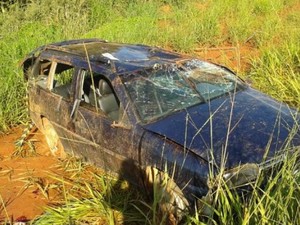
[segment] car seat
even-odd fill
[[[119,117],[119,105],[117,100],[114,94],[112,89],[108,83],[103,79],[102,78],[99,82],[99,89],[100,95],[98,100],[100,108],[104,113],[108,115],[108,117],[115,121],[118,121]]]

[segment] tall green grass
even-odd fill
[[[293,105],[299,106],[299,101],[297,97],[299,80],[298,79],[297,59],[287,60],[282,56],[298,58],[299,54],[299,39],[295,38],[286,43],[286,38],[291,33],[299,33],[300,14],[292,7],[298,2],[294,0],[286,0],[270,1],[266,0],[244,1],[223,0],[195,1],[191,0],[179,1],[131,1],[127,0],[117,1],[76,0],[68,1],[33,0],[21,5],[17,1],[8,8],[2,9],[0,16],[0,47],[1,51],[0,70],[1,77],[0,106],[0,128],[2,132],[17,124],[26,121],[25,88],[22,78],[22,72],[18,67],[18,63],[28,52],[41,45],[52,42],[68,39],[90,37],[98,37],[112,41],[148,44],[171,48],[178,51],[193,53],[194,47],[210,47],[224,45],[230,45],[234,46],[238,43],[242,45],[247,42],[252,43],[261,53],[261,57],[253,59],[251,76],[255,86]],[[286,82],[283,74],[277,76],[277,71],[282,72],[282,65],[287,65],[286,74],[293,74],[290,82]],[[271,69],[276,76],[269,87],[269,76],[264,72]],[[286,97],[281,98],[283,92]]]
[[[252,64],[251,70],[249,74],[250,78],[254,81],[254,85],[258,88],[278,99],[287,103],[295,107],[300,107],[300,103],[299,99],[300,93],[300,43],[296,40],[300,40],[300,36],[298,32],[296,33],[290,32],[288,38],[280,44],[262,50],[262,56],[257,59],[253,59]]]

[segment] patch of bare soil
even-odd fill
[[[170,5],[166,4],[162,6],[161,5],[160,11],[165,14],[170,14],[172,11],[172,7]]]
[[[20,157],[11,157],[16,149],[14,142],[22,136],[22,129],[19,128],[12,131],[11,134],[5,135],[0,137],[0,221],[11,221],[24,222],[32,219],[39,215],[43,212],[45,206],[55,199],[55,194],[52,196],[42,191],[43,187],[47,181],[49,173],[58,172],[60,169],[58,165],[58,160],[51,156],[47,145],[42,134],[35,130],[30,136],[30,141],[34,142],[35,150],[36,154],[33,156],[28,156],[24,158]]]
[[[201,47],[194,49],[195,54],[200,58],[206,60],[219,64],[224,65],[233,70],[236,72],[245,71],[249,70],[250,66],[250,62],[251,58],[253,58],[258,57],[259,53],[258,49],[253,46],[249,43],[245,43],[240,45],[233,45],[224,43],[224,45],[222,46],[214,47],[208,48],[210,47],[205,47],[203,48]]]

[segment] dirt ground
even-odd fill
[[[12,157],[13,153],[16,150],[15,141],[22,136],[22,128],[12,129],[10,134],[1,136],[0,139],[0,221],[6,221],[25,222],[34,218],[42,213],[45,206],[53,200],[54,196],[46,196],[37,185],[51,173],[59,172],[58,160],[51,156],[43,136],[39,131],[34,131],[30,137],[30,140],[35,146],[36,155],[28,156],[23,158],[21,157]]]

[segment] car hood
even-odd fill
[[[220,164],[225,155],[226,159],[226,167],[230,168],[242,163],[261,163],[268,148],[267,158],[271,157],[278,151],[284,148],[288,142],[293,146],[300,145],[300,136],[299,127],[296,126],[295,120],[300,121],[296,111],[251,88],[248,88],[233,95],[215,99],[208,103],[197,105],[175,113],[150,124],[142,126],[147,130],[166,137],[192,151],[199,156],[208,160],[214,159],[217,164]],[[291,141],[286,140],[292,136]],[[290,131],[295,130],[295,132]]]

